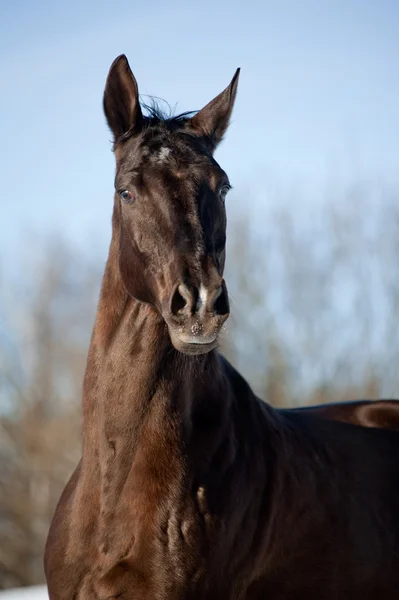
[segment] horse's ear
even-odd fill
[[[120,55],[115,59],[110,68],[106,83],[103,100],[103,105],[106,118],[109,126],[114,136],[114,141],[117,141],[120,136],[129,131],[134,132],[139,132],[142,122],[142,114],[139,102],[138,86],[125,55]]]
[[[204,107],[192,118],[190,124],[192,129],[204,137],[207,144],[213,152],[222,139],[228,127],[236,96],[240,70],[238,67],[231,82],[227,88]]]

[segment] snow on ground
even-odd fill
[[[16,588],[4,591],[0,591],[0,600],[48,600],[48,595],[46,586],[33,586],[35,587]]]

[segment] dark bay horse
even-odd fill
[[[227,129],[237,90],[238,70],[229,86],[197,114],[166,118],[155,109],[146,117],[140,108],[137,83],[124,56],[118,57],[110,68],[104,95],[104,112],[113,134],[116,170],[112,237],[89,354],[83,392],[83,457],[62,495],[51,526],[45,554],[45,569],[51,600],[345,600],[387,600],[399,598],[399,432],[399,411],[395,402],[368,403],[362,402],[293,411],[277,411],[259,400],[239,373],[216,351],[218,335],[229,314],[228,291],[223,277],[226,235],[225,198],[230,186],[228,177],[212,156]]]

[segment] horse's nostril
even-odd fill
[[[197,313],[203,316],[209,311],[216,315],[223,316],[229,314],[229,305],[227,293],[225,286],[221,285],[212,293],[208,293],[205,288],[199,293],[198,289],[194,286],[184,284],[180,284],[176,288],[172,297],[170,307],[171,313],[175,316],[189,316]]]
[[[171,307],[171,311],[173,315],[177,315],[188,309],[190,312],[194,312],[196,301],[196,296],[197,296],[195,288],[192,288],[184,284],[180,284],[176,289],[172,298]]]
[[[187,303],[187,301],[185,297],[180,293],[179,288],[176,288],[175,292],[172,298],[171,307],[171,311],[173,315],[176,315],[184,309]]]
[[[214,313],[218,315],[225,315],[229,313],[229,305],[228,298],[225,287],[222,284],[218,289],[214,299],[213,308]]]

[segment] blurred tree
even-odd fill
[[[73,258],[60,244],[53,242],[47,248],[46,258],[35,268],[23,270],[31,273],[31,279],[14,290],[14,301],[9,314],[7,331],[2,331],[0,379],[0,588],[37,584],[43,581],[42,556],[49,523],[63,486],[80,458],[80,393],[91,326],[99,283],[99,274],[95,268]]]

